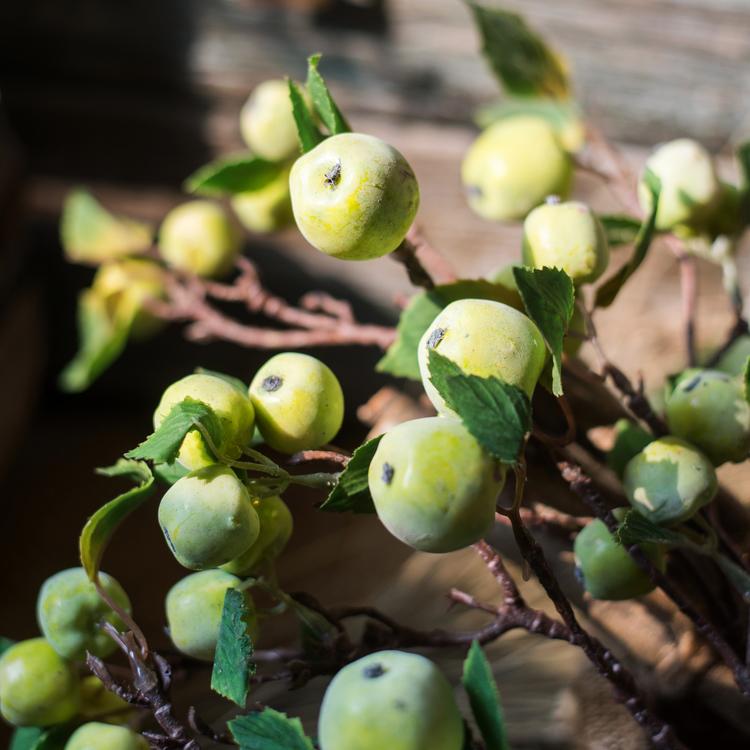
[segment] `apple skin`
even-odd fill
[[[573,176],[572,160],[562,145],[555,131],[545,120],[532,116],[520,115],[503,119],[491,125],[477,137],[467,152],[462,165],[461,174],[466,196],[471,209],[482,218],[494,221],[511,221],[523,218],[550,195],[556,195],[563,199],[569,194]]]
[[[382,437],[369,468],[368,484],[379,519],[395,537],[417,550],[442,553],[464,548],[476,542],[488,533],[494,524],[496,498],[504,483],[505,471],[483,449],[459,420],[449,417],[429,417],[401,423]]]
[[[6,721],[15,726],[47,726],[65,723],[74,717],[78,710],[80,702],[80,687],[78,678],[71,665],[60,656],[43,637],[18,642],[6,650],[0,659],[0,713]]]
[[[46,580],[40,589],[36,604],[37,618],[40,629],[50,645],[65,659],[84,660],[88,651],[99,657],[106,657],[115,651],[117,645],[98,625],[104,620],[119,628],[123,628],[123,623],[100,596],[83,568],[77,567],[58,572]],[[111,598],[126,612],[131,613],[131,606],[128,596],[117,580],[104,572],[99,572],[99,582]]]
[[[681,225],[696,227],[708,220],[721,199],[721,185],[716,173],[712,157],[702,145],[692,139],[682,138],[664,144],[655,150],[646,161],[646,166],[662,181],[656,220],[656,228],[661,231],[669,231]],[[645,214],[651,211],[651,192],[642,178],[638,187],[639,200]]]
[[[605,232],[599,220],[587,205],[576,201],[561,203],[552,202],[537,207],[530,212],[524,221],[523,252],[524,263],[533,268],[551,267],[563,270],[577,285],[591,283],[597,280],[608,267],[610,255]]]
[[[167,264],[181,271],[207,278],[219,278],[227,275],[232,269],[242,247],[242,238],[239,229],[220,204],[207,200],[194,200],[182,204],[171,210],[164,219],[159,231],[159,253]]]
[[[170,385],[164,392],[153,416],[154,427],[158,428],[174,407],[188,397],[204,403],[211,407],[220,420],[222,428],[222,438],[217,448],[231,458],[237,458],[241,452],[241,448],[249,444],[253,435],[255,415],[252,404],[245,394],[223,379],[212,374],[196,373],[187,376]],[[192,430],[185,436],[178,454],[178,461],[188,470],[196,470],[215,463],[215,459],[198,430]]]
[[[464,727],[451,686],[435,664],[421,655],[398,651],[380,651],[363,657],[341,669],[328,686],[322,702],[318,726],[318,735],[322,750],[459,750],[463,747]]]
[[[99,722],[89,722],[79,727],[71,736],[66,743],[64,750],[149,750],[150,746],[143,736],[126,727]]]
[[[287,81],[280,79],[272,79],[260,83],[252,92],[243,106],[240,115],[240,126],[241,134],[248,147],[254,154],[270,161],[283,161],[298,155],[300,149],[297,129],[293,114]],[[309,100],[306,93],[302,94]]]
[[[429,353],[432,349],[456,363],[464,373],[485,377],[494,376],[523,390],[530,399],[548,356],[546,346],[537,326],[524,314],[505,304],[491,300],[463,299],[451,303],[439,313],[423,335],[418,348],[418,357],[423,386],[427,395],[439,414],[456,416],[446,404],[430,380],[429,365]]]
[[[413,221],[419,204],[419,189],[414,172],[404,157],[394,148],[376,137],[359,133],[342,133],[328,138],[295,161],[290,174],[290,187],[293,213],[298,227],[309,243],[325,254],[345,260],[369,260],[388,254],[400,245]]]
[[[654,523],[667,525],[679,523],[692,517],[699,509],[712,501],[718,489],[718,482],[714,468],[709,459],[696,448],[685,441],[671,436],[652,441],[626,465],[623,482],[625,493],[632,507]]]
[[[257,233],[272,233],[285,228],[293,223],[293,218],[289,185],[289,177],[291,165],[281,170],[278,176],[266,185],[257,190],[239,193],[232,196],[230,203],[238,219],[245,229]]]
[[[340,430],[344,415],[344,395],[338,380],[329,367],[314,357],[302,353],[286,352],[274,356],[259,369],[250,384],[248,393],[254,408],[257,425],[266,444],[277,451],[287,454],[293,454],[299,451],[319,448],[331,441]]]

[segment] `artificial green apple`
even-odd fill
[[[532,210],[524,220],[523,257],[525,265],[535,268],[550,267],[562,269],[576,284],[592,283],[604,273],[609,263],[609,248],[602,225],[588,206],[576,201],[562,203],[551,201]]]
[[[221,567],[225,571],[244,578],[254,573],[262,564],[271,562],[276,559],[285,547],[291,536],[293,528],[293,517],[286,504],[277,495],[263,498],[256,498],[252,501],[260,522],[260,532],[257,539],[246,552]]]
[[[104,719],[109,723],[124,724],[131,718],[136,710],[135,706],[127,702],[106,688],[98,677],[94,675],[90,675],[83,678],[80,683],[80,697],[79,716],[87,720]]]
[[[342,389],[334,373],[320,360],[302,353],[287,352],[276,355],[266,362],[255,375],[249,388],[249,396],[255,411],[256,422],[266,444],[283,453],[292,454],[302,450],[319,448],[332,440],[338,432],[342,424],[344,413],[344,398]]]
[[[464,734],[463,722],[449,683],[434,663],[421,655],[398,651],[383,651],[370,654],[344,667],[329,684],[322,702],[318,726],[318,736],[322,750],[462,750]]]
[[[253,506],[247,489],[231,469],[222,465],[214,465],[197,470],[176,481],[164,495],[160,503],[158,513],[159,523],[169,547],[180,564],[189,569],[196,570],[218,567],[246,552],[258,539],[260,528],[258,515]]]
[[[458,419],[450,417],[428,417],[399,424],[382,437],[369,468],[368,484],[379,519],[394,536],[416,549],[429,552],[448,552],[468,546],[486,535],[494,523],[496,497],[502,488],[505,473],[482,448]]]
[[[326,139],[295,162],[290,173],[290,186],[293,211],[297,226],[310,244],[326,254],[345,260],[367,260],[385,255],[396,249],[404,238],[415,216],[419,202],[419,190],[415,176],[408,162],[396,149],[375,137],[359,133],[344,133]]]
[[[744,386],[738,379],[716,370],[689,369],[682,373],[670,395],[666,398],[666,417],[671,432],[696,446],[717,466],[726,462],[740,463],[750,455],[750,406],[745,397]]]
[[[656,221],[657,230],[669,231],[679,225],[701,225],[709,218],[721,196],[721,187],[711,156],[702,145],[692,139],[682,138],[667,143],[656,149],[647,160],[646,165],[660,180],[661,184]],[[638,186],[639,200],[645,213],[651,210],[651,193],[643,179]]]
[[[62,658],[43,637],[18,642],[6,650],[0,659],[0,713],[10,723],[16,726],[46,726],[64,723],[73,718],[78,710],[80,699],[80,688],[78,679],[71,665]]]
[[[659,524],[673,524],[689,519],[702,507],[711,502],[719,488],[714,468],[707,457],[687,442],[678,438],[670,436],[655,440],[649,444],[627,464],[623,479],[625,493],[632,507],[653,522]]]
[[[204,373],[195,373],[187,376],[175,382],[165,390],[154,414],[154,427],[158,428],[173,408],[184,399],[189,398],[202,402],[209,406],[220,420],[222,431],[221,439],[217,448],[221,453],[237,459],[242,448],[248,445],[252,437],[254,428],[254,410],[249,398],[231,384],[222,378]],[[179,462],[188,469],[195,470],[215,463],[215,459],[198,430],[191,430],[182,442],[178,456]]]
[[[283,161],[299,154],[300,149],[297,128],[293,113],[287,80],[273,79],[262,82],[252,92],[240,112],[240,127],[242,136],[247,145],[254,154],[271,161]]]
[[[231,205],[241,224],[251,232],[262,233],[268,233],[278,231],[290,225],[293,221],[289,183],[290,166],[282,169],[278,176],[262,188],[252,191],[238,193],[232,196]]]
[[[174,645],[182,652],[199,660],[212,661],[218,638],[225,595],[229,588],[238,588],[242,582],[239,578],[222,570],[214,569],[191,574],[176,583],[169,591],[166,598],[166,612],[170,636]],[[248,609],[248,634],[255,639],[257,632],[257,619],[252,599],[247,591],[244,591]]]
[[[419,344],[418,356],[423,385],[430,400],[440,414],[453,414],[429,379],[429,351],[434,350],[456,363],[464,373],[485,377],[494,376],[520,388],[531,398],[546,358],[545,343],[536,325],[524,314],[505,304],[490,300],[465,299],[452,302],[440,312],[425,332]]]
[[[242,240],[240,232],[230,217],[220,204],[207,200],[194,200],[182,204],[171,210],[162,222],[159,233],[159,250],[162,257],[169,265],[182,271],[204,277],[221,277],[230,272],[241,250]]]
[[[521,115],[503,119],[488,127],[472,144],[463,161],[461,175],[468,202],[473,211],[483,218],[498,221],[506,221],[520,219],[551,194],[565,198],[569,193],[573,175],[572,160],[560,142],[555,130],[542,118]]]
[[[89,722],[79,727],[70,737],[65,746],[64,750],[147,750],[151,747],[143,736],[126,727],[99,722]]]
[[[65,659],[85,660],[87,650],[98,657],[106,657],[115,650],[117,644],[100,628],[100,623],[106,621],[121,629],[123,625],[120,619],[100,596],[83,568],[77,567],[58,572],[43,583],[37,599],[37,618],[41,631],[51,646]],[[129,598],[117,580],[105,573],[99,572],[99,583],[116,604],[129,613],[131,609]]]

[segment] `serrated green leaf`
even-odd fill
[[[71,262],[97,263],[145,252],[150,248],[153,237],[153,228],[149,224],[111,214],[87,191],[79,189],[70,193],[65,201],[61,215],[60,234],[65,255]]]
[[[741,567],[721,553],[717,553],[713,557],[732,585],[745,601],[750,603],[750,575],[745,569]]]
[[[247,631],[248,621],[247,601],[243,593],[235,589],[229,588],[225,595],[211,679],[211,689],[239,706],[244,707],[249,689],[249,679],[255,672],[255,665],[252,661],[253,645]]]
[[[273,162],[248,153],[218,159],[202,167],[185,180],[183,185],[185,192],[214,197],[227,196],[260,190],[277,178],[285,168],[283,163]]]
[[[158,481],[167,486],[171,486],[180,479],[190,473],[188,469],[176,460],[168,463],[164,462],[154,464],[153,469],[154,475]]]
[[[386,372],[397,377],[404,377],[419,381],[421,378],[418,361],[418,346],[422,336],[442,309],[452,302],[461,299],[489,299],[516,306],[517,293],[503,286],[486,280],[461,280],[450,284],[438,286],[431,290],[419,293],[413,296],[401,314],[397,329],[396,339],[376,366],[377,371]]]
[[[193,371],[197,374],[204,374],[219,378],[223,380],[234,387],[244,395],[247,396],[248,390],[248,385],[238,378],[224,373],[201,367],[198,367]]]
[[[228,723],[228,727],[241,750],[315,750],[312,741],[305,735],[301,721],[297,718],[292,718],[267,706],[260,712],[255,712],[236,718]]]
[[[543,96],[554,99],[567,99],[570,94],[570,83],[566,68],[560,56],[550,49],[543,39],[530,28],[521,16],[494,6],[488,6],[472,0],[466,0],[482,39],[482,51],[496,77],[508,93],[518,96]]]
[[[324,80],[318,70],[319,61],[322,57],[318,54],[308,57],[308,69],[306,86],[314,107],[321,120],[332,136],[342,133],[350,132],[351,128],[332,97]]]
[[[294,81],[288,80],[290,98],[292,105],[292,110],[297,129],[300,146],[302,153],[307,153],[324,140],[324,136],[320,131],[316,124],[308,106],[297,85]]]
[[[96,468],[95,473],[99,475],[111,478],[123,477],[140,484],[148,481],[152,477],[152,473],[147,464],[142,461],[122,458],[112,465],[107,467],[100,467]]]
[[[79,349],[73,360],[66,366],[59,378],[60,387],[67,392],[80,392],[87,388],[120,356],[126,345],[133,319],[116,315],[103,298],[92,289],[86,289],[78,297],[78,327]]]
[[[510,750],[498,689],[492,673],[491,667],[477,641],[473,641],[463,667],[463,673],[462,682],[468,696],[473,715],[485,744],[486,750]]]
[[[194,429],[200,424],[206,429],[215,445],[220,444],[221,434],[221,424],[219,419],[208,404],[189,398],[187,398],[175,405],[157,429],[143,442],[125,454],[126,458],[148,460],[159,463],[170,463],[176,459],[181,445],[187,433]]]
[[[375,509],[369,490],[368,477],[369,467],[382,436],[378,436],[358,447],[354,452],[345,469],[341,472],[335,486],[319,509],[323,511],[336,512],[351,512],[359,514],[374,513]]]
[[[606,234],[608,245],[611,247],[621,246],[635,242],[641,227],[641,222],[636,218],[620,214],[599,214],[598,218]]]
[[[522,390],[495,377],[484,378],[463,373],[457,364],[432,349],[429,355],[429,368],[431,381],[450,408],[457,413],[468,430],[492,456],[504,463],[513,464],[517,462],[523,448],[526,435],[531,431],[531,408],[528,397]]]
[[[634,510],[629,510],[619,525],[616,536],[618,542],[627,547],[637,544],[662,544],[676,546],[682,546],[685,540],[680,533],[657,525]]]
[[[621,267],[618,272],[597,289],[595,301],[595,307],[607,307],[612,304],[620,290],[641,264],[645,258],[650,247],[655,231],[657,213],[661,188],[661,183],[658,177],[650,170],[646,170],[644,178],[645,183],[652,196],[650,214],[640,228],[636,237],[634,250],[630,261]]]
[[[561,372],[562,362],[563,340],[573,313],[575,301],[575,289],[572,281],[564,271],[552,268],[532,269],[516,266],[513,271],[517,286],[528,315],[537,326],[552,356],[552,392],[559,397],[563,392]]]
[[[97,470],[98,473],[108,476],[126,476],[137,481],[140,476],[140,484],[110,501],[100,508],[89,518],[82,531],[79,541],[79,550],[81,562],[90,580],[96,579],[103,554],[113,534],[123,520],[147,501],[153,491],[154,479],[147,465],[138,462],[128,461],[121,459],[112,467]],[[133,467],[136,463],[140,463],[139,467]]]

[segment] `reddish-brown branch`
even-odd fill
[[[338,451],[330,450],[306,450],[293,454],[287,461],[288,464],[295,465],[307,462],[320,461],[339,464],[346,467],[351,457]]]

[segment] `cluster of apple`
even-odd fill
[[[124,627],[119,618],[102,599],[82,568],[74,568],[59,572],[45,581],[39,592],[37,603],[37,619],[43,637],[33,638],[11,645],[0,658],[0,712],[5,720],[15,726],[52,726],[71,723],[79,724],[65,744],[65,750],[90,750],[95,747],[110,750],[147,750],[149,746],[145,739],[123,725],[133,712],[128,704],[107,690],[95,676],[82,676],[81,663],[88,652],[100,657],[109,656],[116,646],[100,626],[102,622],[108,622],[119,628]],[[127,594],[113,577],[100,572],[100,584],[118,607],[129,613],[131,608]]]

